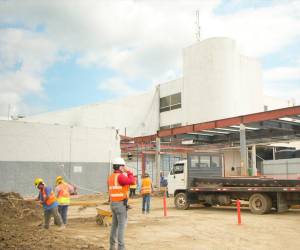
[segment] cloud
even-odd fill
[[[289,67],[279,67],[273,68],[266,70],[264,70],[263,74],[263,78],[265,82],[274,82],[283,81],[298,80],[300,86],[300,63],[299,66]]]
[[[36,34],[30,31],[10,28],[0,29],[0,109],[0,114],[7,114],[7,107],[11,107],[11,113],[22,112],[26,109],[28,111],[28,106],[24,103],[23,99],[27,94],[31,94],[33,93],[42,97],[44,96],[43,89],[43,74],[45,70],[57,60],[56,53],[57,50],[54,44],[42,35]]]
[[[131,86],[124,82],[123,78],[116,77],[112,77],[102,82],[98,85],[98,89],[110,92],[112,95],[117,97],[124,96],[132,95],[141,93],[141,92],[131,87]]]
[[[287,99],[293,99],[297,105],[300,105],[300,62],[295,64],[295,66],[285,67],[277,67],[269,69],[263,71],[263,80],[265,84],[265,92],[269,95],[276,97],[279,97]]]
[[[0,2],[0,21],[3,25],[22,24],[14,29],[2,29],[2,32],[8,32],[9,37],[6,33],[0,34],[0,75],[15,84],[14,90],[7,86],[7,93],[17,93],[20,101],[27,92],[41,93],[43,89],[43,72],[50,66],[58,60],[57,53],[62,52],[71,55],[75,54],[79,65],[84,67],[95,66],[113,71],[120,77],[108,79],[99,86],[102,91],[133,93],[138,89],[146,89],[154,82],[169,80],[175,76],[180,76],[182,69],[182,49],[196,41],[195,34],[195,12],[198,8],[200,12],[201,35],[202,39],[214,36],[225,36],[234,38],[245,55],[258,57],[277,52],[300,39],[300,1],[289,1],[289,4],[276,0],[273,5],[256,8],[241,8],[233,13],[221,15],[215,14],[214,9],[220,5],[222,1],[185,1],[181,0],[167,1],[109,1],[87,0],[70,1],[66,0],[58,1],[11,1]],[[297,73],[290,72],[275,73],[280,77],[285,74],[290,76]],[[28,80],[19,85],[18,80],[21,75]],[[265,73],[267,78],[272,78],[272,74]]]

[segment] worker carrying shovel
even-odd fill
[[[53,215],[55,223],[55,224],[59,226],[61,229],[65,227],[64,226],[62,222],[62,220],[58,212],[58,203],[54,193],[51,188],[52,187],[47,187],[44,182],[42,178],[36,178],[34,182],[35,188],[39,189],[39,193],[38,200],[42,203],[44,210],[44,227],[45,229],[49,229],[50,220]]]
[[[114,250],[116,249],[121,250],[125,250],[124,234],[127,221],[128,197],[128,193],[129,185],[135,184],[135,180],[133,174],[128,169],[123,158],[116,158],[113,162],[114,173],[111,174],[108,179],[109,194],[112,213],[112,223],[110,237],[110,250]],[[118,248],[115,247],[116,243],[118,244]]]

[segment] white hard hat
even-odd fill
[[[125,166],[126,164],[123,158],[119,157],[117,158],[115,158],[112,164],[115,165],[121,165]]]

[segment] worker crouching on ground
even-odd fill
[[[64,224],[65,226],[67,223],[67,217],[68,209],[70,202],[70,194],[73,193],[74,193],[74,187],[69,184],[65,182],[62,176],[57,176],[56,181],[56,186],[55,191],[58,203],[58,211],[61,217]]]
[[[125,249],[124,235],[127,219],[128,193],[129,185],[133,185],[135,181],[132,173],[126,168],[124,159],[120,158],[116,158],[113,162],[114,173],[112,173],[108,179],[109,194],[112,213],[112,223],[110,237],[110,250],[114,250],[116,249],[121,250]],[[116,243],[118,243],[118,248],[115,247]]]
[[[64,228],[61,217],[60,216],[58,212],[58,203],[54,193],[50,187],[45,186],[45,185],[44,181],[40,178],[36,178],[34,183],[37,189],[38,188],[39,189],[39,193],[38,200],[42,203],[44,210],[44,228],[49,230],[49,226],[52,215],[54,218],[55,224],[59,226],[60,228]]]
[[[150,175],[146,173],[143,175],[141,189],[141,193],[143,198],[142,203],[142,212],[145,214],[150,212],[150,197],[152,190],[152,182],[149,176]]]
[[[136,193],[137,183],[137,176],[134,176],[135,182],[134,184],[129,186],[130,190],[129,198],[130,197],[131,198],[135,197]]]

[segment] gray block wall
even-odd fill
[[[32,196],[37,194],[38,192],[34,185],[34,179],[38,177],[43,179],[48,186],[54,187],[56,176],[61,175],[70,183],[76,185],[79,194],[89,194],[97,192],[107,192],[107,178],[109,174],[109,163],[99,162],[101,163],[95,162],[86,163],[78,162],[24,162],[0,161],[0,192],[17,192],[24,196]]]

